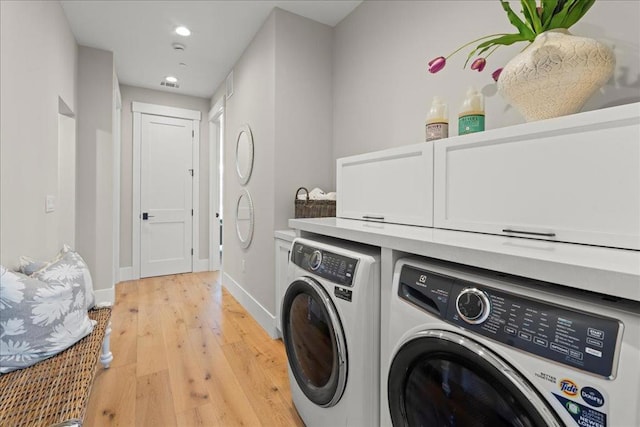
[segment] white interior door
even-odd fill
[[[193,121],[190,120],[144,114],[141,118],[141,138],[140,199],[141,217],[140,240],[140,277],[147,277],[188,272],[192,271],[193,172],[192,148],[193,140]]]

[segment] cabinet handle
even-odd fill
[[[367,215],[363,215],[362,218],[367,219],[381,220],[382,221],[384,220],[384,216],[379,216]]]
[[[557,235],[556,234],[552,232],[544,233],[540,232],[522,231],[510,229],[503,229],[502,231],[506,233],[511,233],[522,234],[539,236],[550,237],[554,237]]]

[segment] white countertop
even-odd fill
[[[274,231],[274,236],[275,238],[291,242],[295,239],[296,235],[296,234],[295,230],[289,229],[285,229],[283,230],[278,230]]]
[[[311,219],[289,219],[289,226],[303,232],[319,234],[391,249],[417,255],[426,256],[550,282],[609,295],[640,301],[640,252],[636,251],[511,237],[392,224],[337,218],[315,218]]]

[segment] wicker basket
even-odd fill
[[[306,187],[301,187],[296,191],[295,198],[295,218],[308,218],[331,217],[336,217],[336,200],[309,200],[309,192]],[[299,200],[298,196],[303,189],[306,194],[306,200]]]

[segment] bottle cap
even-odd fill
[[[478,90],[473,87],[469,87],[467,91],[466,97],[462,104],[461,111],[463,112],[467,112],[471,111],[478,112],[484,111],[484,101],[483,96]]]
[[[442,98],[438,96],[434,96],[432,102],[429,112],[428,117],[430,119],[437,119],[446,120],[448,115],[447,106],[444,102]]]

